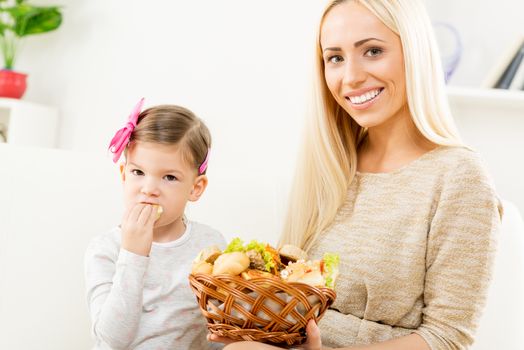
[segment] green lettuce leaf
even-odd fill
[[[326,282],[326,287],[334,289],[335,280],[338,274],[338,267],[340,259],[338,254],[329,253],[325,253],[323,257],[324,265],[324,274]]]
[[[275,264],[272,256],[271,253],[267,252],[265,248],[266,248],[266,244],[259,242],[255,240],[252,240],[251,242],[246,245],[245,251],[254,250],[260,253],[265,263],[265,268],[267,272],[270,272],[273,267],[273,269],[275,268]]]
[[[238,238],[234,238],[229,244],[224,251],[224,253],[237,252],[245,252],[244,243],[241,238],[236,237]]]

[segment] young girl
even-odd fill
[[[96,340],[95,349],[208,349],[212,347],[206,340],[206,326],[188,282],[192,260],[200,250],[214,244],[224,249],[225,241],[221,234],[207,226],[187,220],[183,215],[187,201],[197,201],[203,193],[208,183],[206,172],[211,142],[210,132],[203,122],[187,109],[172,105],[164,105],[150,108],[140,113],[143,99],[134,109],[125,127],[117,132],[110,145],[110,150],[114,155],[114,162],[118,161],[123,151],[126,157],[120,167],[124,191],[125,212],[120,226],[93,239],[86,252],[85,259],[85,278],[88,302],[92,323],[92,331]]]

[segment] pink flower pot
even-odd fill
[[[0,97],[6,97],[18,99],[22,97],[25,92],[27,86],[26,81],[27,74],[21,73],[6,69],[2,69],[0,72]]]

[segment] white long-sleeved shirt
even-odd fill
[[[88,305],[92,323],[92,332],[96,342],[95,349],[146,349],[150,350],[165,349],[177,350],[190,349],[212,349],[218,346],[206,340],[206,320],[199,310],[196,299],[189,286],[188,278],[193,260],[204,247],[216,245],[223,249],[226,243],[222,235],[208,226],[188,221],[185,233],[177,240],[166,243],[153,243],[149,257],[140,256],[121,248],[121,229],[116,228],[107,233],[94,238],[87,249],[85,256],[85,278]]]

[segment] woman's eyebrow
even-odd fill
[[[362,45],[369,41],[374,40],[382,42],[384,42],[384,41],[377,38],[371,37],[372,38],[368,38],[360,40],[354,43],[354,47],[357,48]],[[328,51],[342,51],[340,47],[328,47],[323,50],[323,52]]]
[[[328,47],[330,48],[325,48],[323,51],[323,52],[328,51],[341,51],[341,48],[337,47]]]
[[[354,47],[356,48],[364,44],[369,41],[374,40],[382,42],[384,42],[384,41],[377,38],[371,37],[369,38],[368,38],[358,41],[354,43]]]

